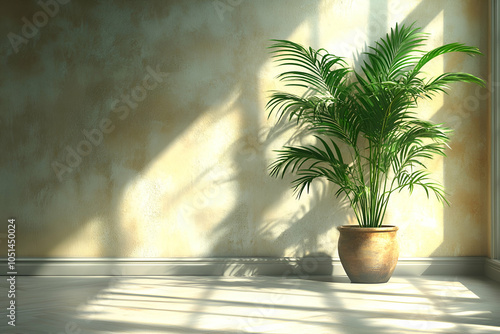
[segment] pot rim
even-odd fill
[[[360,233],[367,232],[365,233],[374,232],[393,232],[398,230],[399,229],[397,226],[391,225],[382,225],[379,227],[362,227],[358,225],[342,225],[337,227],[337,229],[341,232],[355,232]]]

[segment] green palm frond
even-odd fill
[[[450,43],[426,52],[422,50],[428,35],[413,26],[397,25],[364,54],[366,58],[359,73],[350,68],[343,58],[331,54],[325,49],[314,50],[288,40],[272,40],[269,53],[277,64],[286,68],[277,78],[285,85],[305,90],[302,95],[276,91],[272,93],[266,107],[270,114],[276,114],[279,120],[296,121],[306,133],[314,135],[317,141],[316,145],[289,145],[277,151],[277,158],[269,167],[271,177],[282,177],[289,172],[297,176],[291,184],[297,196],[301,196],[317,178],[323,178],[338,185],[336,196],[344,195],[349,202],[361,226],[381,226],[390,197],[396,191],[407,189],[411,192],[417,187],[422,188],[428,196],[432,193],[440,200],[447,203],[443,186],[432,180],[425,163],[437,155],[444,156],[451,131],[442,125],[418,119],[415,110],[420,99],[431,99],[436,95],[448,91],[451,84],[458,82],[473,83],[484,87],[485,81],[471,74],[459,72],[446,72],[429,79],[422,74],[423,67],[437,57],[452,52],[474,55],[482,54],[477,48],[458,43]]]
[[[376,42],[376,47],[370,47],[370,51],[365,53],[368,57],[369,62],[364,62],[363,71],[370,82],[378,82],[397,81],[410,67],[415,65],[420,58],[416,54],[426,39],[426,34],[419,32],[419,28],[400,26],[396,24],[395,28],[391,29],[391,33],[386,35],[385,39],[381,39],[380,42]]]
[[[288,172],[294,173],[299,176],[293,183],[293,187],[299,198],[304,190],[308,190],[311,183],[315,178],[321,177],[325,177],[330,181],[345,187],[350,181],[348,176],[349,166],[345,164],[339,147],[334,141],[330,141],[331,146],[322,138],[316,137],[323,147],[310,145],[308,146],[285,146],[284,149],[277,151],[278,157],[270,166],[270,172],[271,176],[282,177]]]
[[[423,88],[423,92],[429,99],[435,93],[447,93],[450,87],[449,84],[457,82],[465,82],[478,84],[479,86],[484,87],[485,85],[484,81],[478,78],[473,75],[466,73],[457,72],[453,73],[444,73],[440,75],[436,78],[429,81]]]
[[[309,48],[307,49],[296,43],[285,40],[271,40],[275,42],[270,47],[272,57],[280,64],[277,66],[292,66],[297,69],[282,72],[277,78],[281,81],[287,82],[286,86],[294,86],[306,88],[324,96],[336,96],[336,88],[346,77],[350,70],[346,68],[347,64],[341,57],[337,57],[328,53],[325,49],[315,50]],[[335,70],[331,70],[336,65],[340,67]]]
[[[412,71],[414,73],[418,73],[426,64],[432,60],[437,57],[448,53],[457,52],[463,53],[469,55],[483,55],[477,47],[468,46],[461,43],[449,43],[438,47],[424,54],[418,62]]]

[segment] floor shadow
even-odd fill
[[[162,331],[210,332],[216,328],[221,333],[253,332],[266,333],[287,329],[289,334],[306,327],[311,330],[328,330],[343,333],[392,333],[397,331],[406,332],[438,332],[450,329],[454,332],[495,332],[499,324],[497,299],[499,292],[498,283],[477,278],[400,278],[396,281],[382,285],[359,284],[353,285],[346,282],[325,282],[294,278],[286,279],[266,277],[239,278],[233,277],[119,277],[111,284],[107,284],[107,278],[64,278],[50,277],[40,278],[20,277],[23,284],[19,299],[23,306],[19,309],[18,330],[25,332],[43,331],[49,333],[69,330],[86,332],[111,330],[125,332]],[[2,322],[0,329],[4,330],[7,326]]]

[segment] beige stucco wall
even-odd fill
[[[17,219],[17,256],[52,257],[102,257],[300,256],[320,252],[336,256],[337,226],[352,222],[352,213],[332,197],[332,187],[318,181],[310,195],[296,201],[286,181],[269,178],[266,168],[291,131],[282,134],[272,131],[274,118],[267,119],[265,105],[269,90],[278,87],[266,47],[270,38],[287,38],[316,48],[322,47],[353,60],[353,53],[384,33],[397,22],[415,22],[431,35],[429,47],[456,41],[478,46],[487,56],[474,58],[452,55],[434,62],[427,71],[469,71],[488,80],[488,1],[391,1],[387,0],[287,1],[212,0],[202,1],[61,1],[44,9],[35,2],[0,2],[0,77],[1,195],[1,256],[6,253],[6,221],[10,216]],[[486,255],[489,218],[488,133],[488,91],[471,86],[457,84],[449,95],[421,105],[421,116],[450,125],[455,131],[448,157],[431,163],[434,176],[444,182],[452,206],[446,207],[416,191],[411,198],[405,192],[395,197],[385,222],[400,226],[401,256],[453,256]]]

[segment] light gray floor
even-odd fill
[[[0,286],[1,304],[0,333],[44,333],[63,334],[106,333],[295,333],[307,334],[334,333],[354,334],[359,333],[500,333],[500,284],[481,277],[454,277],[429,276],[425,277],[393,277],[388,284],[350,284],[346,277],[300,279],[296,278],[262,277],[16,277],[16,328],[8,326],[6,314],[7,291],[4,277]]]

